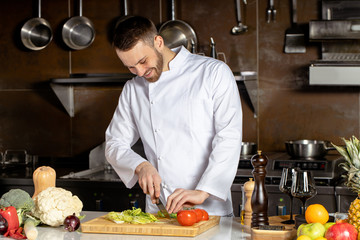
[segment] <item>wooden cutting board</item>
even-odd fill
[[[252,239],[255,240],[265,240],[263,239],[270,240],[291,240],[296,239],[296,237],[297,231],[293,224],[282,224],[281,222],[290,219],[289,215],[284,215],[286,216],[273,216],[269,217],[269,225],[285,226],[285,230],[281,231],[269,230],[261,230],[254,228],[251,229],[252,235]]]
[[[198,235],[219,224],[220,216],[210,216],[209,220],[196,223],[192,226],[182,226],[178,223],[176,219],[171,219],[159,218],[159,222],[154,223],[142,224],[131,224],[127,223],[121,224],[117,224],[109,220],[105,219],[105,215],[100,217],[99,217],[83,223],[81,223],[81,231],[84,233],[95,233],[118,234],[147,235],[175,236],[188,236],[192,237]]]

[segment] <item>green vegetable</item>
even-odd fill
[[[137,208],[133,207],[132,210],[127,210],[120,212],[115,212],[113,211],[108,213],[105,217],[107,219],[112,221],[116,223],[125,223],[140,224],[144,224],[158,221],[158,220],[153,214],[149,213],[142,212],[141,208]]]
[[[4,194],[2,196],[0,200],[0,206],[3,207],[14,206],[17,210],[21,209],[26,212],[31,211],[34,206],[34,202],[33,200],[27,192],[21,189],[11,189],[11,190]]]
[[[12,206],[16,208],[20,226],[22,225],[25,219],[26,219],[24,215],[26,212],[30,212],[34,207],[35,205],[33,200],[27,192],[21,189],[11,189],[11,190],[4,194],[2,196],[0,200],[0,207],[3,208],[7,207]]]
[[[164,214],[160,211],[158,211],[157,215],[162,218],[165,218]],[[169,214],[170,216],[170,218],[177,218],[177,213],[173,213]]]

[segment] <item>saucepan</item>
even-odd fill
[[[309,140],[306,139],[302,140],[286,141],[285,144],[287,153],[293,158],[316,159],[320,159],[324,157],[326,157],[325,156],[329,150],[336,150],[331,144],[329,141],[319,140]]]
[[[241,147],[241,155],[252,155],[256,154],[257,150],[257,144],[253,142],[242,142]]]
[[[172,14],[172,19],[164,23],[159,29],[159,33],[163,38],[166,46],[170,48],[174,48],[182,45],[190,51],[195,51],[197,44],[197,38],[195,32],[191,26],[187,23],[183,21],[179,20],[175,20],[175,0],[171,0]]]
[[[82,15],[82,0],[79,0],[79,16],[75,16],[71,18],[63,25],[62,34],[62,38],[65,44],[70,48],[74,50],[80,50],[85,48],[91,45],[95,38],[95,30],[92,22],[87,18]]]
[[[31,50],[40,50],[46,47],[51,41],[53,36],[51,27],[48,21],[43,18],[41,18],[41,0],[38,0],[38,16],[37,18],[33,18],[29,20],[25,23],[21,29],[21,33],[20,34],[22,43],[23,43],[25,47]]]

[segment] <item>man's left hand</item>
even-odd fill
[[[199,190],[188,190],[180,188],[178,189],[177,189],[168,197],[166,207],[169,213],[177,212],[183,208],[184,207],[190,207],[196,205],[202,204],[209,196],[209,193]]]

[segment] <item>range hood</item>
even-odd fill
[[[321,59],[311,62],[309,69],[309,85],[360,85],[360,1],[350,0],[322,0],[322,20],[309,21],[309,40],[313,42],[321,42]]]

